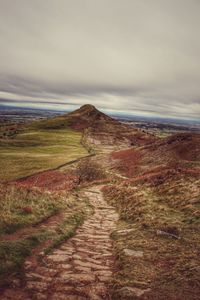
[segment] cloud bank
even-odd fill
[[[199,36],[200,20],[200,2],[196,0],[104,0],[17,0],[0,0],[0,103],[12,105],[65,110],[73,106],[79,106],[86,103],[90,103],[104,110],[146,115],[154,115],[166,117],[195,118],[200,118],[200,40]]]

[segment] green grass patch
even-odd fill
[[[77,229],[89,215],[93,213],[93,210],[88,201],[87,198],[77,198],[77,196],[71,196],[71,201],[69,205],[65,209],[66,216],[56,228],[46,227],[49,229],[38,229],[37,233],[31,234],[28,238],[19,240],[9,241],[0,241],[0,286],[6,284],[9,280],[9,275],[16,275],[19,279],[19,277],[23,277],[23,269],[22,267],[26,257],[31,255],[32,249],[38,246],[42,243],[47,241],[49,246],[43,249],[45,254],[49,253],[55,248],[74,235]]]
[[[36,128],[38,126],[34,125],[33,126],[20,131],[14,136],[0,139],[0,180],[4,181],[11,180],[30,175],[40,171],[46,170],[58,167],[58,166],[78,158],[86,156],[88,153],[81,143],[81,133],[73,130],[64,128],[52,129]]]
[[[47,247],[44,251],[45,255],[46,254],[50,253],[53,249],[58,247],[60,245],[66,240],[74,235],[78,227],[83,224],[84,221],[87,216],[93,213],[93,210],[88,201],[85,199],[83,203],[77,203],[73,213],[66,218],[65,219],[56,230],[56,234],[50,246]]]
[[[7,276],[11,274],[15,274],[22,275],[21,270],[21,268],[26,257],[31,254],[31,250],[35,247],[39,245],[42,241],[45,241],[48,237],[49,236],[46,232],[43,232],[33,235],[28,238],[23,240],[11,241],[1,241],[0,244],[0,285],[4,284],[7,280]]]

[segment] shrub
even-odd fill
[[[99,180],[105,178],[105,173],[101,166],[96,162],[88,158],[87,159],[81,160],[78,165],[76,171],[76,173],[78,177],[78,182],[79,184],[85,182],[90,182],[95,180]]]

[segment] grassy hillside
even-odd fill
[[[81,133],[67,128],[57,128],[59,123],[52,124],[51,129],[47,125],[49,123],[41,123],[37,122],[31,126],[14,134],[0,139],[0,180],[6,181],[15,179],[32,174],[36,172],[56,167],[66,162],[85,156],[87,153],[86,149],[81,144]]]
[[[134,293],[142,295],[141,299],[150,300],[195,300],[199,298],[200,282],[199,256],[200,220],[200,151],[200,135],[193,133],[179,133],[140,148],[131,148],[111,153],[112,169],[125,177],[118,177],[116,182],[104,188],[104,194],[109,203],[115,206],[121,216],[117,229],[113,236],[117,260],[117,271],[114,277],[113,299],[135,299]]]
[[[153,138],[148,135],[144,134],[134,129],[128,127],[98,111],[96,108],[90,105],[86,105],[81,108],[69,114],[45,120],[36,121],[27,125],[22,126],[20,125],[0,126],[0,181],[6,181],[13,180],[33,174],[37,172],[55,168],[62,164],[66,163],[70,161],[87,155],[87,150],[81,144],[81,140],[84,129],[88,129],[89,134],[84,134],[84,141],[88,148],[93,148],[94,145],[109,145],[112,147],[116,145],[124,147],[125,145],[130,146],[131,143],[136,144],[146,144]]]
[[[171,169],[155,174],[151,174],[115,183],[104,188],[104,194],[109,203],[115,206],[120,214],[120,219],[117,230],[113,235],[118,267],[114,280],[114,292],[113,299],[134,299],[132,293],[134,289],[144,294],[143,299],[153,300],[198,299],[199,291],[199,267],[200,209],[200,169]]]

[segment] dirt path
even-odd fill
[[[114,262],[114,258],[112,252],[112,242],[110,238],[110,234],[115,228],[115,223],[118,217],[113,208],[109,206],[103,199],[99,185],[85,192],[94,208],[95,212],[77,231],[76,236],[65,242],[64,242],[60,248],[55,250],[50,254],[44,257],[40,264],[35,267],[32,265],[30,260],[27,260],[25,265],[26,283],[24,289],[24,296],[20,297],[16,288],[16,298],[12,296],[8,293],[4,295],[3,300],[14,299],[32,299],[41,300],[45,299],[52,300],[84,300],[88,299],[93,300],[110,299],[108,288],[110,280],[112,276]]]
[[[28,238],[31,235],[38,232],[39,230],[46,229],[56,230],[56,227],[66,218],[67,214],[63,212],[62,212],[51,216],[44,220],[43,220],[37,224],[31,225],[24,228],[20,229],[15,232],[11,234],[4,234],[1,238],[2,241],[11,241]]]

